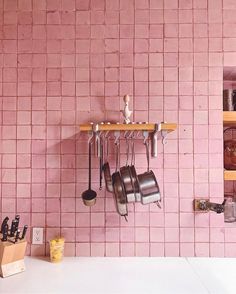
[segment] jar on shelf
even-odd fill
[[[234,222],[236,221],[236,213],[235,215],[236,209],[236,202],[235,202],[233,197],[229,196],[231,197],[225,197],[226,201],[224,208],[224,221],[229,223]]]

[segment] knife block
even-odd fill
[[[25,240],[18,241],[16,244],[9,242],[10,241],[2,242],[0,239],[0,276],[4,278],[24,271],[25,269],[24,259],[27,243]],[[0,236],[1,238],[1,233]]]

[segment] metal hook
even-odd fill
[[[119,143],[120,135],[120,131],[116,131],[114,132],[115,142],[114,141],[115,145],[118,145]]]
[[[160,124],[160,128],[159,126],[162,138],[162,143],[164,146],[167,142],[166,143],[166,138],[168,134],[168,131],[166,130],[161,130],[161,123]],[[164,123],[166,122],[161,122],[163,123]]]
[[[147,141],[149,136],[149,132],[147,131],[143,131],[143,136],[144,140],[143,142],[145,145]]]
[[[167,142],[166,143],[166,138],[168,134],[168,131],[162,130],[161,129],[162,143],[164,146]]]
[[[89,145],[94,136],[94,133],[91,131],[89,131],[88,134],[89,138],[88,139],[88,143]]]

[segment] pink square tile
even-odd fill
[[[120,231],[120,238],[121,242],[134,242],[135,236],[134,228],[121,228]]]
[[[106,252],[105,256],[110,257],[116,257],[120,256],[119,249],[119,243],[106,243]]]
[[[119,242],[119,236],[120,236],[119,232],[119,228],[106,228],[106,242]]]
[[[90,256],[90,244],[88,243],[76,243],[76,256],[86,256],[86,257]]]
[[[105,255],[105,243],[91,243],[91,256],[96,257],[104,257]]]
[[[209,257],[209,243],[195,243],[195,256],[198,257]]]
[[[165,256],[172,257],[178,257],[179,255],[179,243],[165,243]]]
[[[73,256],[74,258],[75,254],[75,243],[70,243],[66,242],[65,244],[64,255],[67,256],[71,257]]]
[[[135,256],[144,257],[148,257],[150,253],[148,252],[150,251],[149,247],[149,243],[136,243],[135,246]]]
[[[138,242],[148,242],[149,240],[149,228],[143,228],[139,227],[141,228],[135,228],[135,241]]]
[[[133,243],[120,243],[121,249],[121,251],[120,256],[125,257],[130,257],[135,256],[135,244]]]
[[[47,227],[59,227],[60,225],[60,214],[58,213],[47,213],[46,216],[46,221]]]
[[[105,240],[105,229],[103,228],[91,228],[91,241],[94,242],[104,242]]]
[[[194,257],[194,243],[180,243],[180,256],[183,257]]]

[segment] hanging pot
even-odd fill
[[[135,194],[134,189],[131,172],[130,167],[128,164],[129,158],[129,144],[128,137],[129,136],[125,135],[126,141],[126,165],[120,168],[120,172],[122,181],[123,182],[128,203],[133,202],[135,202]]]
[[[149,146],[146,138],[145,142],[147,162],[147,170],[145,173],[138,175],[137,179],[140,192],[141,196],[141,203],[143,204],[147,204],[161,201],[161,196],[159,187],[155,176],[153,172],[154,171],[149,171]]]

